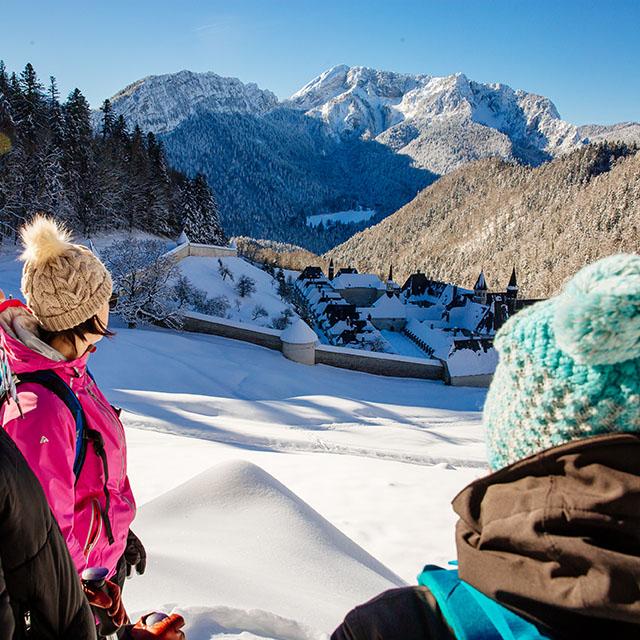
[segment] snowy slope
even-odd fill
[[[181,273],[186,276],[193,285],[205,291],[210,298],[225,296],[231,304],[226,315],[229,319],[263,326],[267,326],[285,310],[290,307],[280,297],[277,292],[277,281],[266,272],[254,266],[243,258],[235,257],[224,257],[219,260],[230,270],[232,275],[223,279],[218,270],[219,265],[218,258],[200,257],[191,256],[186,258],[179,263]],[[254,280],[256,285],[256,292],[242,299],[234,289],[241,276],[246,276]],[[253,317],[257,306],[264,308],[268,315]],[[294,312],[293,319],[297,318]]]
[[[348,538],[283,485],[256,465],[242,461],[230,461],[215,466],[170,492],[145,505],[137,518],[137,529],[145,533],[145,540],[152,552],[147,582],[153,581],[158,606],[173,602],[188,603],[192,606],[229,605],[243,609],[261,609],[323,629],[334,624],[351,604],[365,593],[373,595],[383,589],[404,584],[399,578]],[[151,600],[141,580],[137,584],[131,582],[130,608],[148,608]]]
[[[273,351],[215,337],[175,334],[171,332],[119,329],[117,339],[101,344],[91,366],[112,400],[124,407],[130,452],[132,485],[142,507],[135,528],[148,545],[151,559],[148,575],[127,583],[127,600],[131,609],[204,606],[203,620],[217,619],[210,607],[229,606],[245,617],[245,629],[257,618],[246,610],[259,609],[290,620],[328,633],[348,608],[395,584],[396,579],[354,549],[321,520],[270,479],[243,464],[219,467],[215,464],[240,458],[258,464],[408,583],[425,561],[444,563],[454,555],[453,528],[455,518],[448,504],[458,490],[484,471],[484,448],[477,410],[485,397],[481,390],[447,388],[438,383],[384,378],[318,366],[310,368],[287,361]],[[251,576],[273,576],[274,585],[259,589],[252,587]],[[317,562],[331,572],[309,585],[309,576],[320,575]],[[307,638],[299,632],[290,636],[275,634],[269,637]],[[287,548],[293,550],[289,563],[282,567]],[[204,472],[185,488],[178,485]],[[315,605],[306,600],[311,588]],[[279,522],[282,516],[288,524],[283,530]]]
[[[124,597],[130,612],[177,608],[187,616],[189,640],[272,638],[276,640],[311,640],[331,632],[349,608],[402,581],[412,583],[424,562],[444,563],[455,555],[453,532],[455,518],[448,503],[461,488],[484,472],[485,456],[479,412],[485,397],[483,390],[445,387],[437,382],[385,378],[322,366],[308,367],[284,359],[280,354],[251,345],[212,336],[117,327],[117,337],[101,342],[89,365],[110,400],[124,408],[131,482],[140,510],[133,527],[149,549],[148,572],[127,582]],[[18,294],[20,268],[13,250],[0,253],[0,285],[8,293]]]

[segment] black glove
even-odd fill
[[[144,574],[146,566],[146,552],[144,547],[138,537],[130,530],[129,530],[127,538],[127,544],[123,555],[126,563],[126,573],[127,577],[131,576],[132,567],[136,567],[136,572],[140,575]]]

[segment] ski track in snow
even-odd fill
[[[450,456],[431,456],[423,454],[397,453],[381,450],[375,450],[330,443],[318,437],[307,442],[288,442],[282,439],[262,438],[255,436],[244,438],[239,438],[218,433],[212,433],[207,430],[199,430],[176,426],[170,423],[154,424],[139,420],[127,413],[124,417],[127,425],[133,428],[153,430],[157,432],[184,436],[197,439],[210,441],[233,446],[258,448],[285,453],[303,452],[308,453],[327,453],[362,457],[401,462],[418,465],[429,466],[444,464],[454,467],[463,467],[475,469],[486,469],[487,465],[486,461],[461,458]]]

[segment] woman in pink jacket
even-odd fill
[[[143,547],[129,528],[137,510],[127,475],[125,434],[118,415],[98,388],[87,369],[87,361],[97,341],[111,333],[107,330],[112,285],[111,277],[99,259],[85,247],[71,243],[68,233],[50,219],[38,217],[21,231],[24,244],[22,290],[29,309],[14,299],[0,303],[0,334],[11,368],[19,379],[17,398],[4,404],[0,410],[2,425],[16,443],[41,483],[79,573],[89,567],[107,567],[111,580],[121,584],[133,565],[142,574],[146,560]],[[85,426],[83,435],[76,433],[78,420],[62,397],[38,377],[44,371],[53,373],[77,397]]]

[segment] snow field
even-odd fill
[[[329,223],[335,223],[339,222],[345,224],[355,223],[369,220],[376,214],[375,210],[368,209],[366,210],[351,210],[332,213],[311,215],[306,218],[306,225],[314,227],[319,226],[322,222],[326,225]]]
[[[454,515],[448,503],[463,486],[483,473],[484,453],[478,411],[485,395],[482,390],[449,388],[437,383],[380,377],[321,366],[305,367],[284,359],[279,353],[224,338],[157,330],[119,330],[116,339],[102,342],[92,361],[92,369],[111,400],[125,407],[131,480],[140,508],[134,527],[149,551],[149,572],[126,583],[125,601],[132,612],[177,608],[188,615],[197,606],[196,620],[189,619],[189,640],[230,637],[307,638],[329,634],[351,607],[400,582],[412,583],[424,562],[444,563],[454,556]],[[230,621],[220,613],[230,608]]]
[[[133,526],[149,553],[148,572],[127,582],[123,600],[132,616],[154,609],[177,610],[186,615],[188,640],[236,639],[309,640],[325,639],[349,609],[388,588],[414,581],[425,562],[444,564],[454,556],[454,516],[449,503],[458,491],[485,471],[485,455],[480,419],[484,390],[455,388],[420,380],[386,378],[322,366],[308,367],[286,360],[279,353],[220,337],[155,330],[121,328],[115,319],[116,338],[101,342],[89,365],[109,399],[124,408],[130,477],[140,510]],[[0,286],[9,294],[19,295],[20,267],[13,250],[0,255]],[[207,282],[196,275],[196,287]]]

